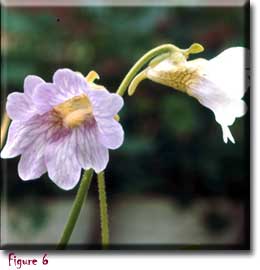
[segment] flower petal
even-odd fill
[[[122,145],[124,138],[124,132],[120,123],[118,123],[115,119],[111,118],[98,118],[97,121],[99,137],[100,142],[106,147],[110,149],[116,149]]]
[[[45,153],[45,161],[50,179],[61,188],[65,190],[69,190],[76,186],[80,179],[81,169],[75,154],[76,144],[76,139],[75,132],[71,132],[71,133],[64,137],[60,137],[60,138],[47,145]]]
[[[53,77],[53,83],[45,83],[38,86],[34,92],[33,97],[33,101],[39,113],[42,114],[51,110],[55,106],[64,102],[87,91],[88,87],[87,83],[82,75],[69,69],[60,69],[56,71]]]
[[[87,95],[89,98],[93,107],[93,112],[94,116],[99,117],[114,117],[120,110],[123,106],[124,102],[122,97],[117,94],[112,94],[110,93],[106,90],[98,89],[100,90],[91,90],[87,91]]]
[[[24,83],[24,91],[25,95],[29,96],[30,97],[32,96],[37,85],[38,85],[45,82],[44,80],[37,76],[33,75],[29,75],[25,78]]]
[[[224,91],[211,81],[206,78],[201,78],[198,83],[192,85],[190,91],[189,89],[189,94],[194,97],[197,98],[200,103],[204,106],[210,109],[214,112],[217,122],[224,125],[228,126],[234,124],[235,118],[240,117],[244,115],[246,110],[244,101],[237,99],[233,99],[228,96]]]
[[[53,106],[55,106],[65,101],[66,101],[66,97],[64,97],[57,87],[57,86],[52,83],[45,83],[39,85],[34,92],[33,96],[32,97],[33,102],[39,114],[43,114],[51,110],[52,110]]]
[[[24,125],[19,121],[12,121],[9,128],[7,140],[5,145],[1,152],[1,158],[12,158],[17,156],[21,154],[22,150],[21,144],[20,144],[22,141],[22,136],[21,130],[23,129]]]
[[[32,106],[32,105],[23,93],[14,92],[9,95],[8,95],[6,107],[7,113],[9,117],[13,120],[16,120],[25,121],[29,119],[34,115],[35,115],[35,111]]]
[[[242,98],[249,85],[249,75],[247,70],[249,62],[249,52],[246,48],[238,47],[234,47],[228,49],[224,51],[214,58],[208,61],[208,66],[206,71],[206,75],[208,79],[212,81],[217,85],[222,88],[229,97],[238,99]]]
[[[53,78],[53,82],[59,89],[60,94],[64,95],[65,98],[68,99],[74,96],[77,96],[83,93],[89,89],[88,85],[85,79],[81,73],[72,71],[72,70],[65,68],[64,69],[60,69],[55,72]]]
[[[50,126],[48,122],[48,116],[44,115],[45,116],[38,116],[38,115],[25,122],[16,121],[12,121],[12,122],[9,128],[7,141],[1,153],[1,158],[12,158],[19,155],[26,150],[28,146],[33,144],[38,137],[47,132]]]
[[[86,169],[93,168],[97,174],[98,173],[102,171],[106,168],[109,158],[108,152],[108,149],[101,144],[98,139],[98,131],[96,126],[90,128],[82,126],[82,127],[78,128],[77,131],[77,150],[76,152],[78,161],[82,168]]]
[[[235,141],[232,135],[228,126],[225,126],[221,125],[223,133],[223,139],[226,144],[228,142],[228,138],[234,145]]]
[[[215,108],[214,112],[216,119],[216,120],[219,124],[229,126],[233,124],[236,118],[241,117],[246,113],[246,105],[244,101],[242,100],[233,100],[235,101],[230,101],[230,102],[226,104],[220,105],[216,108]]]
[[[32,143],[34,144],[29,145],[26,149],[22,154],[21,158],[18,165],[18,171],[19,177],[23,180],[29,180],[36,179],[42,176],[47,170],[44,159],[44,153],[46,146],[47,142],[44,134],[40,134],[40,136]]]

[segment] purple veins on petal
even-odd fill
[[[47,145],[45,152],[45,163],[47,167],[48,174],[51,180],[61,188],[65,190],[71,189],[77,184],[80,179],[81,169],[80,165],[76,158],[75,152],[76,144],[76,139],[75,134],[73,131],[71,134],[65,137],[60,137],[60,139],[53,142]]]
[[[25,78],[24,83],[24,92],[27,97],[32,97],[33,94],[37,86],[41,84],[41,83],[45,83],[45,81],[39,77],[34,75],[29,75]]]
[[[12,93],[8,96],[6,110],[9,117],[13,120],[25,121],[29,119],[34,115],[34,111],[32,105],[26,97],[24,93],[21,93],[16,92]]]
[[[77,157],[80,164],[82,168],[87,169],[92,168],[94,169],[97,174],[106,168],[109,158],[108,149],[100,143],[99,138],[99,132],[96,126],[96,125],[91,128],[91,129],[87,128],[87,126],[77,129]],[[88,153],[87,155],[85,154]]]
[[[124,134],[122,127],[117,121],[113,119],[101,118],[98,122],[98,134],[100,141],[103,145],[109,149],[115,149],[121,146],[123,142]]]

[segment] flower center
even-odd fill
[[[84,122],[87,120],[93,120],[93,111],[91,103],[88,97],[84,94],[82,94],[82,95],[74,97],[56,106],[54,106],[53,110],[56,115],[61,119],[64,126],[70,128],[74,128],[79,126]]]
[[[201,75],[203,71],[203,65],[205,64],[204,59],[195,59],[197,60],[187,61],[181,62],[176,64],[169,61],[165,61],[160,64],[154,68],[149,68],[147,73],[147,77],[152,80],[161,84],[172,87],[179,91],[188,92],[191,85],[199,80]]]

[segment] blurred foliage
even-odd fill
[[[68,67],[86,74],[94,68],[101,76],[101,83],[111,91],[115,91],[126,73],[136,60],[148,50],[163,43],[173,43],[180,47],[187,47],[195,41],[204,45],[205,49],[201,56],[209,59],[230,46],[244,46],[248,44],[244,38],[245,16],[245,8],[217,8],[127,7],[106,7],[60,8],[5,8],[3,14],[2,37],[3,75],[2,88],[7,94],[14,91],[22,91],[24,77],[29,74],[37,74],[49,82],[55,70],[62,67]],[[140,194],[146,192],[169,194],[177,198],[182,202],[191,202],[195,196],[225,196],[243,201],[247,196],[249,176],[249,154],[246,134],[248,117],[237,120],[231,128],[237,144],[223,144],[221,128],[215,121],[213,113],[199,104],[195,99],[149,81],[143,81],[133,98],[125,97],[125,106],[120,114],[125,133],[125,144],[117,151],[110,151],[110,162],[106,173],[109,194],[123,192]],[[64,193],[48,180],[46,175],[39,181],[22,182],[17,175],[17,159],[8,160],[8,187],[10,196],[16,199],[30,193],[41,195],[59,194],[63,196],[77,191]]]
[[[11,226],[12,230],[16,231],[20,234],[25,236],[29,234],[33,234],[38,231],[43,229],[47,225],[47,221],[49,217],[48,214],[47,210],[44,206],[44,201],[39,201],[37,201],[42,203],[43,204],[38,205],[34,202],[38,200],[34,197],[32,196],[29,198],[24,198],[19,201],[19,203],[10,215],[10,221],[9,225]],[[17,217],[19,217],[19,222],[17,222]]]

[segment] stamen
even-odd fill
[[[88,83],[90,84],[92,88],[97,90],[101,89],[105,89],[105,87],[101,85],[99,85],[93,82],[96,81],[94,80],[100,79],[100,78],[97,72],[93,71],[90,71],[86,77],[85,78],[87,82]]]
[[[100,78],[97,72],[93,71],[90,71],[86,77],[86,81],[89,83],[93,83],[96,79],[100,79]]]
[[[114,117],[115,120],[119,122],[120,121],[120,117],[117,113]]]

